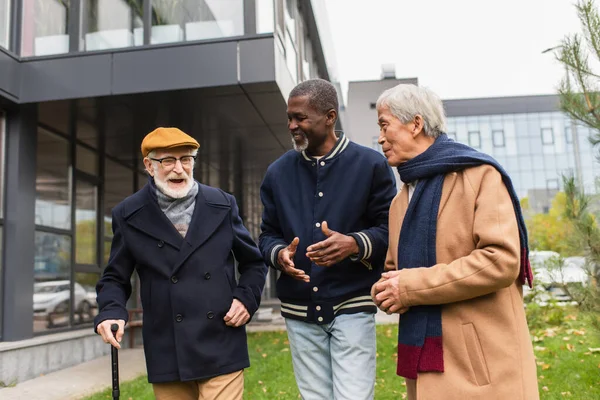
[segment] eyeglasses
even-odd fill
[[[154,158],[148,158],[152,160],[159,162],[163,168],[173,168],[176,164],[178,159],[183,167],[187,167],[192,166],[195,160],[196,160],[196,156],[192,155],[187,155],[179,158],[171,157],[166,157],[158,159]]]

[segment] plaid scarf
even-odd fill
[[[446,134],[441,134],[426,151],[398,167],[401,180],[406,183],[418,181],[402,224],[398,250],[398,268],[430,267],[436,264],[436,237],[437,219],[444,178],[448,173],[488,163],[499,171],[511,197],[518,222],[521,247],[521,263],[520,280],[531,285],[533,278],[528,256],[528,248],[527,233],[518,198],[509,177],[502,167],[490,156],[479,152],[472,148],[449,139]],[[414,306],[401,316],[399,328],[397,375],[416,380],[418,372],[436,371],[444,372],[442,330],[441,305]]]

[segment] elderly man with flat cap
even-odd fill
[[[267,270],[257,246],[242,223],[234,197],[220,190],[196,182],[193,178],[193,170],[199,143],[177,128],[158,128],[145,137],[141,146],[144,164],[149,177],[148,184],[114,208],[112,218],[114,233],[109,262],[96,288],[99,310],[94,326],[105,342],[119,348],[128,316],[125,304],[131,293],[130,278],[135,268],[140,278],[143,311],[143,335],[148,377],[157,399],[227,399],[243,399],[243,369],[249,366],[245,325],[258,309]],[[109,327],[115,322],[120,326],[115,338]],[[235,270],[236,261],[239,275],[237,280]]]

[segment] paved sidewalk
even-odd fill
[[[110,354],[97,359],[20,383],[14,387],[0,388],[0,400],[55,400],[80,399],[110,387],[111,381]],[[145,360],[142,348],[126,349],[119,352],[120,381],[124,383],[146,373]],[[272,320],[263,322],[253,322],[247,326],[247,332],[286,330],[284,320],[278,312],[274,312]],[[377,324],[398,323],[398,314],[388,315],[380,311],[376,315]]]
[[[97,359],[20,383],[13,387],[0,389],[0,400],[50,400],[81,399],[111,386],[111,377],[110,354]],[[131,380],[146,373],[145,360],[142,348],[124,349],[119,352],[120,382]]]

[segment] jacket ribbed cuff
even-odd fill
[[[268,262],[274,268],[278,270],[282,270],[281,266],[277,263],[278,255],[279,251],[283,249],[288,246],[283,245],[279,244],[281,245],[277,245],[273,246],[273,247],[269,253],[270,254]]]

